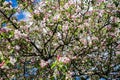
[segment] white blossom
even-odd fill
[[[17,60],[13,57],[8,57],[10,58],[10,62],[13,66]]]

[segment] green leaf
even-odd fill
[[[51,69],[52,69],[57,65],[57,61],[56,61],[52,64]]]

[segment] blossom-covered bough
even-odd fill
[[[81,78],[94,80],[105,79],[110,79],[119,78],[120,72],[120,14],[120,2],[117,0],[57,0],[4,0],[0,0],[0,25],[1,23],[0,32],[0,79],[11,80],[13,79],[18,80],[20,79],[25,80],[34,80],[38,79],[42,80],[46,79],[53,80],[72,80],[76,79],[77,80]]]

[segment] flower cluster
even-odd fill
[[[27,34],[23,33],[20,32],[22,31],[16,30],[14,32],[14,38],[17,39],[18,39],[22,37],[27,37]]]
[[[48,65],[48,62],[43,60],[41,60],[40,64],[41,68],[43,68]]]
[[[57,58],[58,61],[66,64],[70,62],[70,58],[65,56],[62,57],[58,55]]]
[[[119,64],[120,44],[120,31],[119,27],[120,15],[119,7],[120,7],[118,0],[58,0],[58,3],[54,0],[2,0],[0,4],[2,5],[0,8],[0,21],[1,26],[0,31],[0,51],[2,55],[0,55],[0,68],[4,68],[4,71],[8,74],[6,77],[18,78],[18,80],[29,79],[27,80],[33,79],[37,80],[38,79],[42,80],[43,79],[56,79],[67,80],[71,79],[73,75],[87,74],[90,76],[97,73],[101,76],[109,76],[103,73],[114,71],[113,65]],[[79,76],[75,76],[75,79],[80,79]],[[1,76],[6,79],[5,76]]]

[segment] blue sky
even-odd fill
[[[17,0],[4,0],[7,2],[11,3],[11,5],[13,8],[17,8],[18,7],[18,3]]]
[[[26,18],[26,16],[25,12],[21,10],[20,12],[16,12],[15,15],[15,16],[18,21],[22,20]]]
[[[24,20],[24,21],[28,20],[28,16],[31,14],[29,12],[21,10],[21,11],[15,13],[14,16],[16,17],[17,21],[19,21]],[[18,4],[17,0],[4,0],[7,2],[11,3],[12,8],[18,8]],[[34,4],[35,4],[41,1],[42,0],[34,0]]]
[[[7,2],[11,3],[11,5],[13,8],[17,8],[18,7],[18,3],[17,0],[4,0]],[[42,0],[34,0],[34,3],[37,3],[41,1]]]
[[[22,10],[20,10],[20,11],[15,13],[14,16],[16,17],[17,21],[28,21],[31,14],[30,13],[30,12]]]

